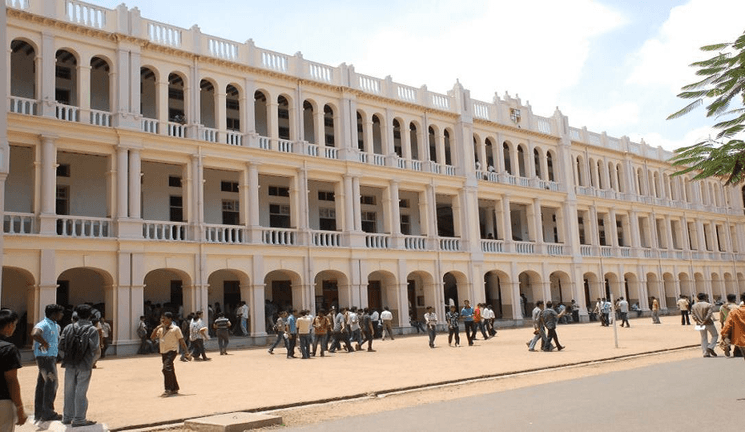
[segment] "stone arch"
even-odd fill
[[[517,151],[517,163],[516,176],[523,177],[527,177],[529,172],[528,167],[529,157],[529,153],[528,149],[526,145],[522,143],[517,145],[516,153]]]
[[[111,90],[112,86],[110,80],[111,69],[113,64],[106,56],[100,55],[95,55],[90,60],[90,86],[89,90],[90,100],[90,109],[95,110],[109,112],[111,111]],[[110,124],[101,124],[107,126]]]
[[[421,128],[418,122],[414,121],[408,122],[408,126],[409,139],[410,153],[410,160],[422,160],[424,155],[422,154],[422,150],[420,149],[419,136],[419,132]]]
[[[574,298],[573,296],[572,283],[570,276],[566,273],[562,271],[554,271],[549,276],[550,298],[555,305],[562,303],[568,306]]]
[[[739,295],[737,288],[736,282],[731,273],[725,272],[723,276],[724,278],[724,288],[726,294],[734,294]]]
[[[208,275],[208,304],[216,306],[213,309],[214,313],[218,312],[217,308],[218,304],[221,310],[231,321],[235,329],[237,323],[234,311],[242,300],[250,305],[250,328],[255,329],[253,321],[255,307],[263,307],[263,305],[255,305],[251,304],[251,288],[249,276],[240,269],[217,269]]]
[[[37,99],[37,83],[36,58],[39,51],[37,45],[33,41],[23,38],[14,38],[10,45],[10,74],[9,78],[10,82],[10,96],[19,97],[29,99]],[[32,111],[32,105],[19,107],[11,107],[11,112],[17,112],[31,114],[39,114]]]
[[[281,269],[268,272],[264,278],[265,290],[265,298],[269,299],[274,303],[282,310],[294,309],[298,310],[303,309],[305,304],[309,304],[310,299],[304,299],[304,294],[302,288],[302,280],[299,274],[289,270]]]
[[[242,97],[244,91],[240,85],[231,82],[225,86],[225,112],[226,122],[225,127],[226,131],[241,132],[244,126],[241,118],[241,114],[245,108],[245,102]],[[234,144],[229,137],[228,142]]]
[[[158,95],[157,84],[160,79],[158,68],[148,65],[140,67],[140,100],[141,102],[140,113],[143,117],[151,119],[158,119],[158,105],[165,102],[158,100]],[[158,131],[154,130],[148,130],[153,133]]]
[[[695,272],[694,275],[695,293],[692,295],[697,296],[698,293],[707,293],[705,282],[705,278],[703,274],[699,272]]]
[[[451,129],[446,127],[443,131],[443,135],[444,149],[445,152],[444,157],[445,161],[439,162],[444,165],[455,165],[453,149],[454,145],[455,145],[454,138],[455,135]]]
[[[602,297],[609,301],[610,301],[611,293],[613,293],[613,297],[616,299],[621,295],[622,289],[622,281],[620,281],[618,275],[613,272],[607,272],[604,277],[604,286],[602,292]]]
[[[687,296],[691,299],[695,294],[695,286],[686,272],[682,272],[678,274],[678,278],[680,285],[680,294]]]
[[[711,276],[711,284],[712,298],[709,300],[713,303],[719,300],[726,301],[726,292],[723,281],[720,277],[718,273],[712,271]]]
[[[426,305],[436,305],[438,296],[436,288],[440,285],[435,283],[434,277],[429,273],[425,271],[415,271],[407,274],[407,295],[409,306],[409,314],[412,319],[419,320],[424,316]]]
[[[622,289],[620,293],[614,292],[614,299],[617,300],[622,295],[630,304],[638,303],[641,305],[643,290],[641,284],[641,282],[635,273],[631,272],[624,273],[624,279]]]
[[[346,274],[340,271],[327,269],[317,273],[314,279],[314,295],[315,299],[322,299],[320,305],[316,300],[316,310],[323,309],[328,310],[333,306],[337,311],[342,307],[360,306],[351,304],[348,287],[349,283]]]
[[[161,305],[162,311],[171,311],[178,318],[183,318],[189,313],[194,312],[196,305],[196,295],[190,275],[183,270],[172,268],[162,268],[152,270],[145,275],[144,279],[143,300],[145,304],[145,311],[151,310],[152,314],[148,318],[150,324],[157,324],[161,314],[156,309],[157,305]]]
[[[657,298],[657,299],[661,299],[665,297],[664,282],[658,279],[657,273],[652,272],[648,272],[646,275],[646,280],[647,306],[651,305],[651,297],[653,296]],[[659,300],[660,304],[663,305],[662,300]],[[641,300],[639,305],[642,306]]]
[[[199,83],[200,90],[199,99],[200,124],[208,128],[217,128],[216,117],[217,117],[216,110],[216,101],[217,85],[215,80],[211,78],[202,78]]]
[[[393,131],[393,150],[396,155],[400,158],[404,156],[403,143],[403,138],[404,128],[405,122],[399,117],[394,117],[391,121],[391,127]]]
[[[269,115],[268,110],[270,104],[267,102],[271,100],[271,93],[267,90],[259,88],[255,91],[253,96],[254,104],[254,127],[256,132],[259,136],[268,137],[269,135]]]
[[[508,273],[498,270],[492,270],[485,273],[484,278],[484,287],[486,303],[492,305],[497,319],[515,319],[513,308],[515,301],[513,297],[512,286]]]
[[[168,74],[168,97],[167,101],[168,107],[168,121],[173,123],[184,124],[194,121],[196,119],[189,119],[186,115],[190,101],[187,89],[189,88],[187,75],[179,71],[175,71]]]
[[[583,290],[585,294],[585,307],[589,310],[593,309],[597,299],[604,297],[604,288],[595,272],[587,272],[583,274]]]
[[[554,182],[557,181],[557,171],[558,165],[553,162],[557,160],[555,152],[550,149],[546,151],[546,157],[547,175],[546,180]]]
[[[384,132],[383,122],[384,116],[378,113],[374,113],[372,116],[372,145],[371,149],[374,154],[384,154],[383,144],[384,140]]]
[[[315,118],[317,113],[319,112],[318,104],[313,98],[308,98],[303,101],[302,113],[303,123],[303,135],[305,140],[319,145],[319,137],[316,131],[316,122]],[[359,121],[361,117],[358,109],[358,128],[361,126]]]
[[[24,268],[6,266],[2,268],[2,295],[0,299],[0,307],[12,309],[19,315],[19,321],[15,332],[10,339],[19,346],[25,346],[31,342],[29,335],[36,321],[40,320],[42,316],[36,316],[41,312],[43,317],[43,309],[46,305],[35,306],[35,300],[36,282],[32,273]]]
[[[745,293],[745,274],[741,272],[737,272],[737,288],[736,293],[738,294]]]
[[[665,309],[669,307],[673,307],[676,303],[676,299],[678,295],[676,291],[676,282],[673,274],[668,272],[663,274],[664,298],[664,303],[662,299],[660,301],[660,307]]]
[[[466,275],[458,271],[449,271],[444,274],[442,279],[444,299],[446,305],[454,304],[458,306],[462,305],[464,300],[474,301],[471,296]],[[431,304],[427,306],[434,306],[436,313],[444,313],[444,309],[437,306],[437,304]]]
[[[292,140],[294,136],[293,123],[290,119],[293,117],[294,105],[293,98],[289,95],[285,93],[281,93],[276,97],[277,121],[276,129],[277,137],[282,140]]]
[[[387,306],[393,314],[393,318],[394,322],[399,322],[398,318],[402,308],[400,304],[400,297],[396,278],[393,273],[383,270],[378,270],[370,273],[367,277],[368,282],[367,289],[367,307],[380,312],[383,308]]]
[[[526,298],[523,303],[523,310],[520,311],[524,317],[530,316],[528,312],[532,310],[535,306],[535,303],[539,300],[547,301],[542,288],[542,282],[540,274],[531,270],[527,270],[522,272],[518,275],[519,293]]]
[[[56,51],[56,62],[55,99],[57,103],[72,106],[79,106],[78,72],[77,68],[80,63],[80,57],[78,53],[69,48],[61,48]],[[72,121],[78,119],[68,119]]]
[[[504,164],[504,170],[509,174],[515,176],[515,168],[513,165],[511,158],[511,154],[513,145],[510,141],[507,140],[502,143],[502,151],[501,151]]]

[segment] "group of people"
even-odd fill
[[[696,301],[692,304],[686,304],[682,301],[688,302],[687,298],[682,296],[678,303],[681,308],[681,319],[688,319],[688,315],[692,316],[701,337],[701,347],[704,358],[718,357],[715,348],[718,346],[728,358],[731,354],[733,345],[736,349],[735,355],[745,356],[745,293],[741,294],[739,305],[737,301],[737,296],[733,294],[727,294],[727,302],[719,307],[720,332],[717,332],[715,324],[716,319],[714,315],[717,306],[709,302],[708,294],[700,293],[696,296]]]
[[[567,347],[560,344],[556,330],[557,325],[559,321],[568,311],[566,308],[558,312],[554,309],[553,301],[544,302],[540,299],[532,311],[533,329],[533,336],[531,340],[526,343],[529,351],[534,352],[538,341],[541,340],[540,350],[548,352],[556,348],[559,352]]]

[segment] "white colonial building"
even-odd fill
[[[538,299],[580,303],[585,318],[587,305],[606,295],[625,296],[648,311],[651,295],[659,298],[663,309],[673,309],[676,296],[706,291],[714,298],[745,291],[745,221],[741,188],[725,188],[715,179],[699,182],[672,176],[668,151],[574,127],[558,109],[549,117],[534,116],[530,105],[506,94],[488,102],[474,100],[458,82],[445,95],[361,74],[348,64],[334,67],[256,47],[252,41],[237,43],[141,17],[137,8],[106,9],[75,0],[5,0],[0,38],[7,50],[0,67],[5,82],[0,97],[7,101],[0,125],[0,206],[3,210],[2,251],[2,305],[27,313],[27,323],[37,322],[46,304],[92,302],[102,307],[113,324],[115,346],[120,353],[136,350],[136,326],[146,301],[184,306],[185,311],[204,310],[207,304],[248,302],[251,312],[251,334],[257,344],[266,340],[264,301],[300,309],[332,305],[391,307],[397,326],[407,331],[410,313],[421,318],[424,307],[465,300],[492,303],[500,320],[521,320],[521,293],[529,310]]]

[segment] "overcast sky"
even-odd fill
[[[697,49],[703,45],[732,41],[745,31],[745,0],[441,0],[379,0],[374,2],[289,0],[279,1],[233,0],[204,1],[125,0],[127,7],[138,7],[144,17],[186,28],[197,24],[203,33],[241,42],[252,38],[258,47],[293,55],[300,50],[306,59],[334,66],[345,63],[354,65],[357,72],[381,78],[390,75],[395,82],[417,87],[426,84],[431,91],[446,93],[459,80],[475,99],[491,103],[495,94],[518,94],[523,102],[529,101],[535,114],[549,117],[557,105],[573,126],[620,137],[625,135],[636,141],[642,138],[649,144],[672,150],[709,134],[703,108],[675,121],[664,119],[685,104],[675,96],[682,86],[696,79],[689,64],[706,56]],[[123,0],[90,0],[112,9]]]

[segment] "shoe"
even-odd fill
[[[455,345],[456,348],[461,346],[457,343]]]
[[[567,347],[565,346],[558,346],[557,349],[559,351],[561,351]]]
[[[367,351],[370,352],[376,352],[374,349],[370,348],[368,348]]]
[[[530,349],[527,351],[531,352],[535,352],[537,350],[533,349]]]
[[[65,425],[69,425],[71,424],[71,420],[69,419],[64,419],[60,422]]]
[[[530,342],[526,342],[526,346],[530,347]]]
[[[61,414],[57,413],[56,413],[46,417],[41,417],[38,421],[42,422],[57,421],[62,420],[63,416]]]
[[[703,355],[704,358],[709,358],[713,356],[709,355],[711,354],[707,352],[704,354]]]
[[[165,391],[159,396],[162,398],[169,397],[170,395],[170,391]]]
[[[324,357],[326,356],[322,353],[321,352],[320,357]]]
[[[72,423],[71,426],[74,427],[79,427],[90,426],[96,424],[96,421],[88,420],[84,420],[84,421],[77,423]]]
[[[724,351],[724,353],[726,357],[730,357],[730,349],[728,348],[727,347]]]
[[[707,350],[706,350],[708,354],[709,354],[713,357],[717,357],[717,356],[716,352],[712,349],[711,348],[707,348]]]
[[[181,359],[180,357],[180,361],[184,362],[188,362],[190,360],[186,360],[188,359],[182,357]]]
[[[274,354],[272,349],[269,349],[268,352],[269,354],[273,355]]]
[[[209,361],[212,359],[210,358],[205,357],[204,359],[203,357],[203,361]]]

